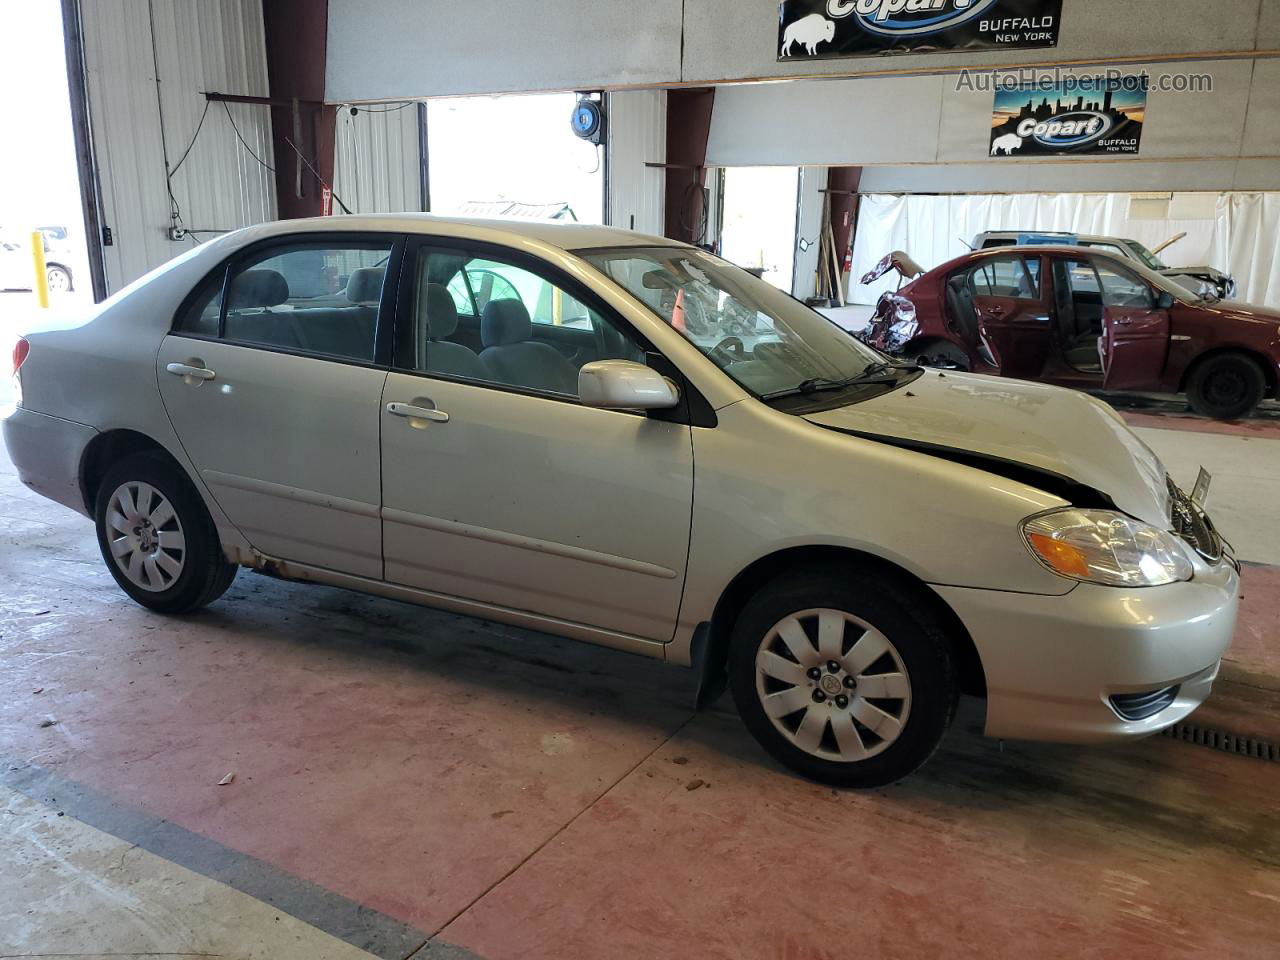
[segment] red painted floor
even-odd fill
[[[1280,439],[1280,422],[1275,419],[1230,421],[1217,421],[1190,414],[1149,414],[1120,409],[1119,413],[1130,426],[1260,438]]]
[[[838,793],[800,781],[768,762],[726,709],[692,717],[690,674],[656,663],[562,641],[539,639],[410,607],[245,575],[210,613],[178,621],[156,617],[127,602],[101,566],[87,522],[29,496],[0,471],[0,752],[50,769],[430,932],[488,958],[711,957],[758,958],[933,957],[1274,957],[1280,884],[1280,767],[1157,739],[1106,750],[999,744],[977,736],[972,703],[926,772],[886,792]],[[1280,715],[1276,569],[1246,568],[1246,606],[1214,722],[1239,723]]]
[[[1273,958],[1280,899],[1280,832],[1263,825],[1280,812],[1280,771],[1262,777],[1244,761],[1165,742],[1111,752],[998,746],[961,732],[925,772],[895,789],[871,794],[834,793],[763,768],[731,718],[716,716],[681,734],[513,876],[447,928],[442,936],[494,960],[512,958],[676,956],[741,960],[960,957],[1115,958]],[[695,775],[708,783],[694,792],[685,788]]]

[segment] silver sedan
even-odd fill
[[[1235,627],[1238,572],[1199,503],[1181,493],[1152,452],[1101,402],[1060,388],[896,365],[766,283],[701,250],[662,239],[588,225],[468,221],[401,215],[283,222],[246,229],[202,245],[119,293],[82,320],[20,340],[14,355],[19,399],[3,430],[23,483],[93,519],[105,564],[127,595],[158,612],[184,613],[217,600],[241,567],[457,611],[671,661],[698,670],[700,704],[729,686],[748,729],[778,760],[807,777],[853,787],[883,784],[912,772],[939,746],[961,692],[984,696],[990,736],[1088,742],[1151,734],[1185,717],[1206,698]]]

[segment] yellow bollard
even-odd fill
[[[40,308],[45,309],[49,308],[49,294],[47,270],[44,254],[44,238],[42,233],[34,230],[31,235],[32,252],[35,277],[34,290],[36,294]]]

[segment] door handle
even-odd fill
[[[450,419],[449,413],[434,408],[400,402],[389,402],[386,406],[387,412],[393,415],[406,418],[440,423],[447,423]]]
[[[184,363],[173,362],[166,365],[167,373],[186,378],[190,380],[207,381],[213,380],[216,375],[214,371],[205,367]]]

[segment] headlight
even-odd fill
[[[1038,560],[1052,571],[1067,578],[1115,586],[1142,587],[1155,586],[1192,579],[1194,568],[1180,540],[1174,535],[1116,512],[1068,508],[1032,517],[1023,522],[1022,529],[1026,543]]]

